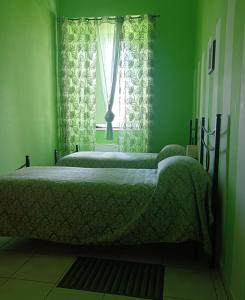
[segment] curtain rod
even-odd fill
[[[83,17],[71,18],[61,17],[57,19],[61,20],[63,19],[74,20],[78,20],[82,19],[91,20],[101,20],[104,18],[102,17]],[[125,18],[125,16],[117,16],[113,17],[107,17],[107,19],[112,20],[114,20],[118,18]],[[143,18],[142,17],[141,15],[137,15],[135,16],[130,16],[131,19]],[[161,16],[159,15],[149,15],[150,17],[154,18],[158,18]]]

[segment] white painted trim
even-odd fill
[[[200,79],[200,101],[199,114],[200,118],[203,117],[204,117],[205,107],[205,98],[204,89],[206,81],[205,70],[205,54],[203,51],[201,61]]]
[[[205,68],[204,75],[206,79],[205,86],[205,102],[204,115],[207,119],[208,120],[209,113],[210,97],[210,86],[211,78],[209,74],[208,76],[208,70],[209,52],[210,45],[212,41],[211,38],[208,43],[208,48],[207,46],[206,52]]]
[[[220,66],[220,59],[221,31],[221,17],[218,22],[217,22],[215,35],[216,43],[216,50],[215,65],[215,69],[213,75],[213,82],[212,101],[212,124],[214,124],[216,115],[218,113],[217,108],[218,110],[218,100],[219,86]]]
[[[224,75],[223,96],[223,114],[226,115],[230,115],[231,90],[232,78],[232,73],[233,51],[234,30],[235,12],[235,8],[236,0],[228,0],[227,16],[226,21],[225,45],[224,69]]]

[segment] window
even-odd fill
[[[119,55],[120,40],[119,42],[120,32],[121,28],[117,20],[103,20],[98,24],[97,33],[97,51],[96,74],[96,124],[100,127],[105,128],[106,124],[105,115],[107,111],[110,99],[111,93],[113,98],[112,111],[115,117],[112,123],[113,128],[119,128],[120,124],[119,96],[119,77],[118,73]],[[114,75],[116,79],[116,84],[113,80]],[[115,84],[115,87],[112,85]]]
[[[115,18],[107,17],[101,19],[91,18],[70,19],[64,18],[61,23],[60,62],[60,98],[58,103],[59,113],[59,148],[62,154],[74,151],[76,144],[83,150],[95,150],[97,131],[94,124],[107,124],[107,138],[113,132],[112,127],[120,127],[120,135],[118,142],[120,151],[131,152],[147,152],[149,143],[149,130],[151,122],[152,54],[151,42],[152,38],[153,20],[151,16],[146,15],[142,16],[128,16]],[[120,55],[120,71],[118,69]],[[105,113],[108,117],[105,123]],[[120,73],[120,80],[118,75]]]

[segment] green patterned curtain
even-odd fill
[[[154,20],[149,16],[146,15],[138,18],[127,16],[125,18],[122,29],[121,53],[120,60],[120,79],[119,77],[120,93],[120,119],[124,120],[120,130],[119,143],[119,147],[120,151],[131,152],[147,152],[149,149],[149,143],[151,116],[151,98],[152,76],[152,37],[154,25]]]
[[[73,20],[64,19],[61,21],[60,34],[60,87],[61,94],[58,108],[59,118],[58,116],[59,136],[59,149],[62,154],[70,153],[75,150],[75,146],[79,145],[81,150],[94,150],[96,137],[96,120],[95,116],[96,110],[96,21],[83,19]]]

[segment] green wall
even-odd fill
[[[56,70],[55,45],[56,9],[55,0],[2,0],[0,11],[0,173],[7,172],[16,168],[24,163],[24,155],[29,154],[32,156],[34,164],[41,165],[53,163],[53,150],[56,146]]]
[[[220,205],[221,209],[220,222],[220,264],[226,286],[229,291],[236,300],[245,300],[245,224],[244,220],[245,212],[245,201],[244,197],[245,193],[244,184],[244,150],[245,146],[244,135],[244,117],[245,93],[244,89],[245,85],[245,0],[200,0],[198,9],[197,46],[195,76],[195,96],[194,115],[199,117],[203,116],[207,116],[213,125],[216,112],[222,113],[222,128],[220,170]],[[209,42],[212,38],[216,38],[217,42],[217,46],[216,69],[212,75],[207,75],[207,68],[208,46]]]
[[[188,141],[188,124],[192,113],[193,91],[193,76],[195,44],[196,0],[167,0],[163,1],[155,0],[127,0],[121,1],[99,0],[90,1],[80,0],[59,0],[59,15],[68,17],[89,16],[115,15],[138,14],[150,13],[162,15],[157,20],[154,52],[155,56],[154,85],[154,101],[153,105],[154,119],[152,126],[152,134],[151,151],[157,151],[161,149],[164,144],[175,143],[186,144]]]

